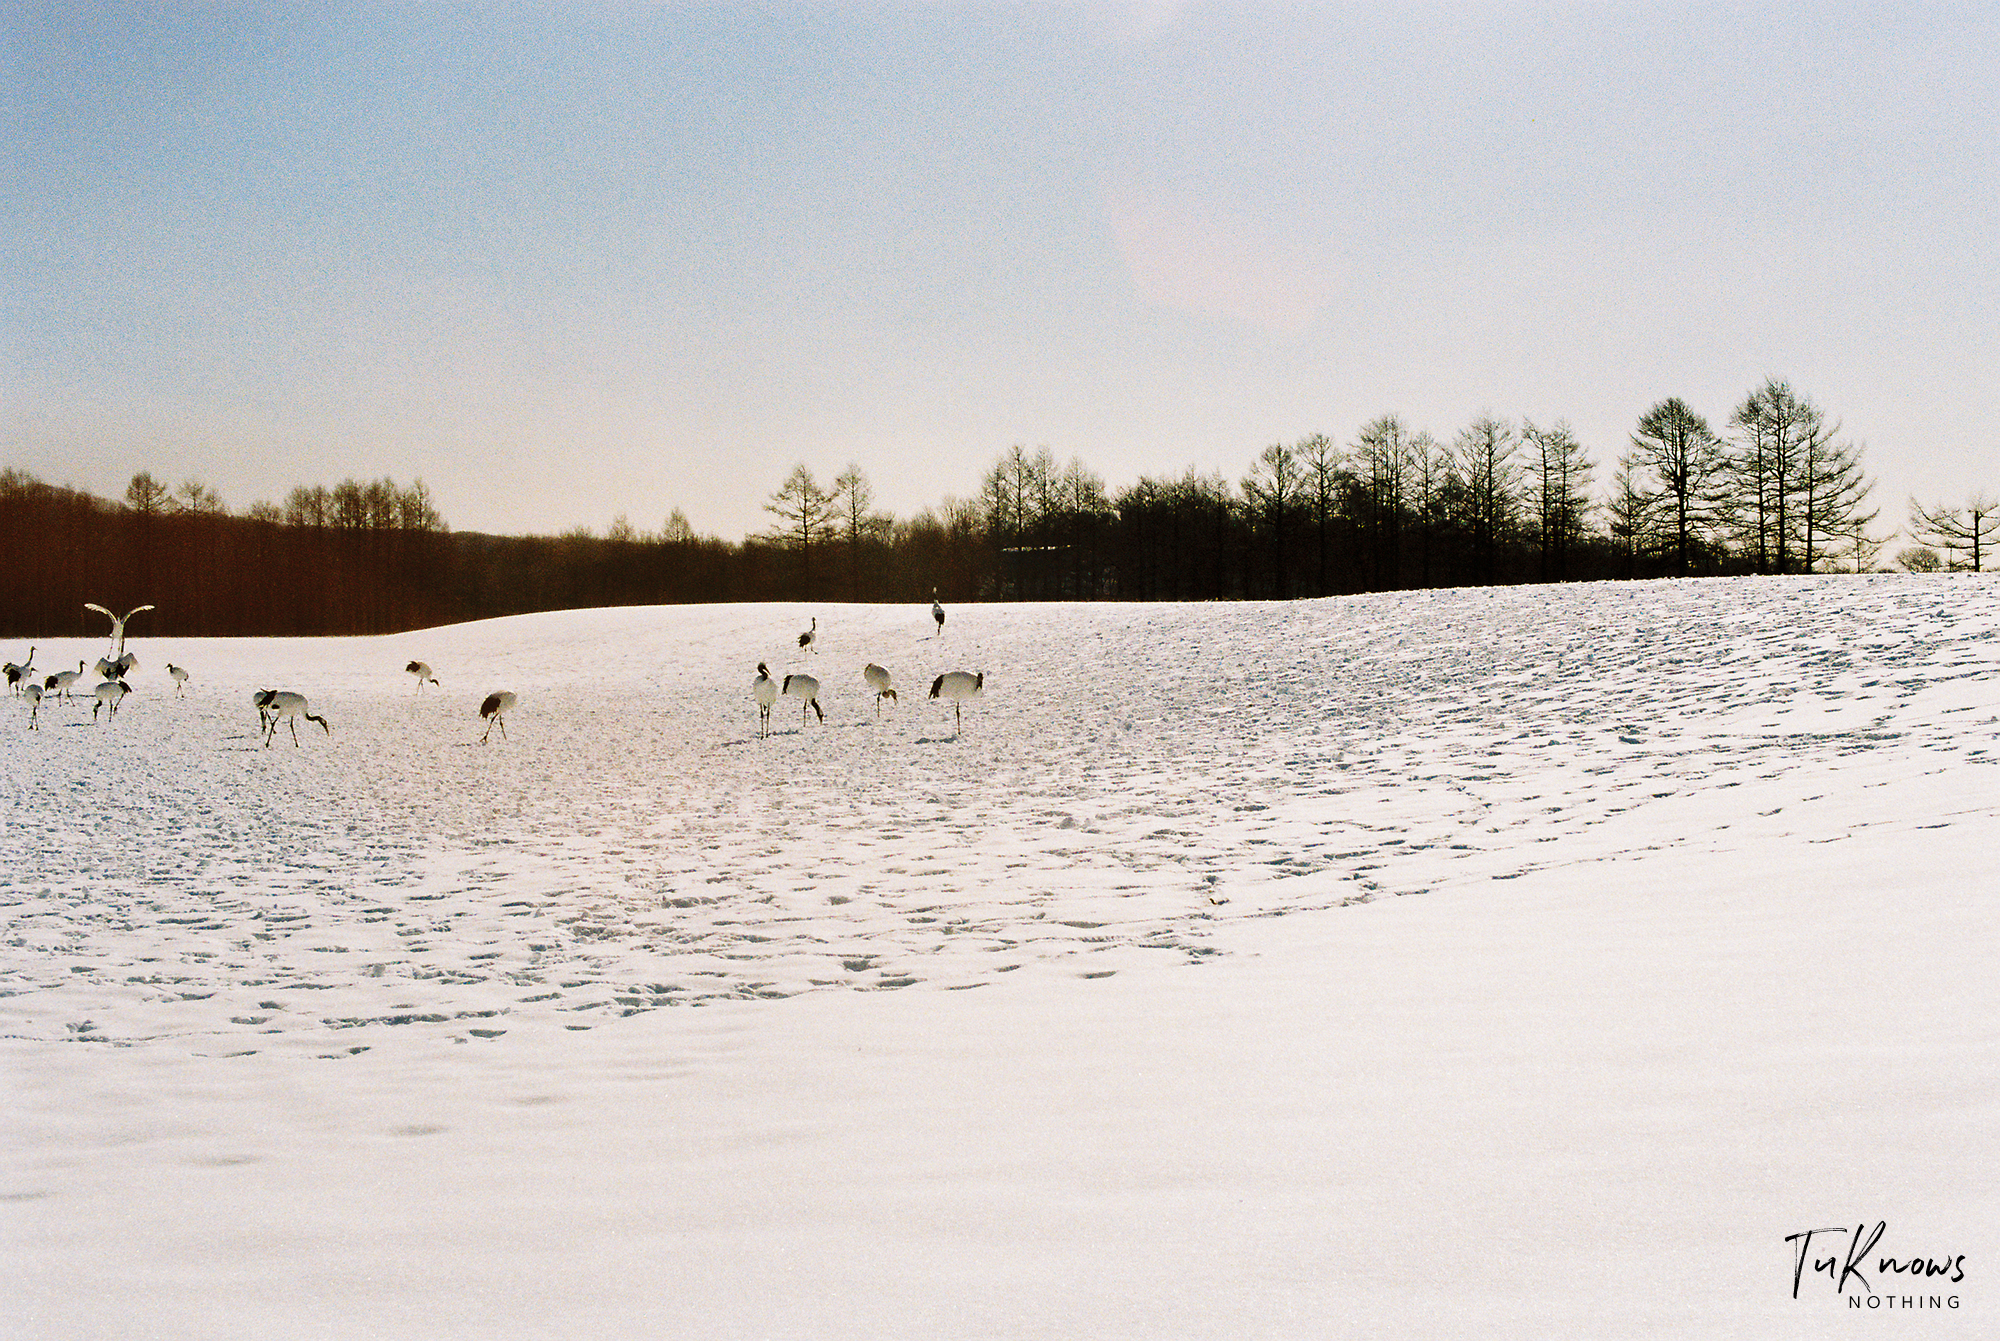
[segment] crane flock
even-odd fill
[[[758,662],[756,676],[751,683],[752,698],[758,706],[760,739],[768,736],[772,706],[780,696],[801,699],[802,729],[809,724],[804,714],[809,707],[824,724],[825,713],[819,697],[823,687],[818,677],[797,673],[775,678],[765,662]],[[953,703],[955,734],[962,731],[962,713],[964,705],[981,697],[985,673],[958,670],[943,673],[933,682],[929,698]],[[883,700],[896,704],[899,700],[892,672],[881,664],[869,662],[860,671],[864,684],[874,693],[875,717],[879,722]],[[800,651],[817,653],[819,637],[815,615],[808,630],[797,637]],[[933,637],[942,638],[946,612],[934,596],[930,611],[937,630]]]
[[[111,621],[110,647],[94,666],[99,680],[93,692],[92,722],[108,724],[133,688],[127,676],[139,667],[138,657],[125,649],[125,626],[133,616],[157,607],[139,604],[121,616],[105,607],[88,603],[85,608],[101,613]],[[779,697],[794,698],[800,701],[802,728],[810,724],[809,713],[826,723],[820,678],[799,672],[776,676],[760,661],[750,689],[758,709],[760,738],[769,736],[772,711]],[[328,718],[311,710],[308,699],[297,691],[260,688],[251,695],[265,749],[269,748],[281,723],[290,728],[295,748],[299,747],[298,718],[319,724],[328,738],[333,734]],[[10,688],[30,701],[29,729],[39,728],[39,711],[45,698],[68,700],[87,669],[80,658],[76,670],[57,671],[38,683],[33,676],[34,646],[22,663],[6,663],[3,669]],[[928,698],[953,705],[955,735],[963,732],[963,706],[982,697],[985,672],[950,670],[935,677]],[[507,738],[506,715],[519,704],[516,692],[498,689],[484,697],[478,713],[486,725],[479,742],[486,745],[496,724]],[[874,693],[875,717],[879,722],[884,699],[895,705],[899,698],[892,673],[883,665],[870,661],[861,670],[862,681]],[[412,658],[402,669],[414,678],[418,696],[427,684],[442,688],[430,664]],[[796,639],[800,653],[818,655],[819,636],[817,616]],[[169,661],[164,668],[175,685],[175,697],[183,697],[191,672]],[[942,636],[946,611],[934,597],[930,609],[938,637]]]

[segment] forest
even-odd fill
[[[1384,414],[1343,444],[1318,434],[1264,448],[1239,482],[1198,470],[1141,478],[1113,492],[1081,461],[1015,446],[992,463],[973,498],[950,497],[906,519],[877,510],[864,472],[852,465],[824,486],[801,464],[769,495],[770,530],[737,542],[697,535],[677,509],[654,534],[619,518],[603,536],[581,527],[557,536],[502,536],[451,530],[422,482],[357,481],[295,487],[284,500],[233,512],[201,481],[170,487],[141,470],[118,501],[46,483],[14,468],[0,473],[0,636],[53,638],[100,631],[82,604],[157,605],[147,631],[178,636],[369,635],[546,609],[726,601],[1279,600],[1391,589],[1879,568],[1897,532],[1878,536],[1860,451],[1809,398],[1776,378],[1751,391],[1719,429],[1675,397],[1643,414],[1606,479],[1567,425],[1478,417],[1446,443]],[[2000,517],[1983,491],[1957,506],[1911,504],[1897,567],[1983,571]]]

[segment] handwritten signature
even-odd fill
[[[1875,1288],[1863,1271],[1866,1260],[1886,1233],[1886,1220],[1877,1222],[1872,1229],[1864,1222],[1851,1229],[1844,1227],[1814,1229],[1787,1235],[1785,1241],[1794,1245],[1794,1298],[1798,1297],[1808,1263],[1815,1274],[1825,1274],[1833,1282],[1837,1293],[1845,1293],[1851,1277],[1864,1292],[1873,1293]],[[1876,1259],[1875,1271],[1879,1274],[1901,1274],[1920,1279],[1948,1275],[1952,1284],[1964,1280],[1964,1253],[1939,1257],[1914,1256],[1899,1258],[1885,1254]],[[1847,1242],[1835,1255],[1819,1258],[1811,1256],[1814,1236],[1847,1236]]]

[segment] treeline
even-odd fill
[[[737,544],[697,535],[677,511],[658,534],[642,534],[621,519],[602,537],[581,528],[558,536],[503,536],[450,531],[421,480],[404,488],[391,479],[294,488],[283,504],[259,503],[233,514],[213,489],[195,480],[170,490],[146,472],[134,476],[122,500],[109,500],[9,469],[0,475],[0,635],[11,637],[89,636],[102,632],[101,617],[83,611],[85,601],[122,609],[152,603],[142,631],[175,636],[299,636],[376,634],[540,610],[635,604],[788,599],[801,590],[796,557],[781,540],[760,536]],[[969,601],[979,596],[981,539],[970,511],[959,509],[942,519],[932,514],[893,524],[850,555],[866,563],[846,570],[853,583],[836,591],[832,572],[810,584],[815,596],[885,600],[884,590]]]
[[[371,634],[531,611],[633,604],[779,600],[911,601],[1283,599],[1389,589],[1550,581],[1873,569],[1893,536],[1876,535],[1859,448],[1807,398],[1775,378],[1750,392],[1719,429],[1676,397],[1642,415],[1601,489],[1592,488],[1600,467],[1567,426],[1481,416],[1444,442],[1385,414],[1342,444],[1320,434],[1265,448],[1239,482],[1198,470],[1141,479],[1114,492],[1081,461],[1014,446],[987,470],[977,491],[900,520],[876,508],[866,475],[851,465],[824,487],[800,464],[768,498],[773,528],[737,543],[697,535],[677,510],[652,534],[620,517],[607,532],[514,537],[450,531],[421,480],[405,488],[388,479],[295,488],[282,504],[259,503],[236,515],[196,480],[171,490],[142,471],[116,503],[12,471],[0,472],[0,632],[45,637],[95,631],[81,604],[157,605],[150,632],[189,635]],[[1986,567],[2000,514],[1984,493],[1957,507],[1912,505],[1898,565],[1917,570]]]
[[[23,636],[99,633],[101,620],[80,608],[85,600],[119,608],[155,603],[144,631],[164,634],[225,636],[378,633],[431,624],[451,617],[448,599],[429,579],[449,566],[450,535],[422,482],[403,489],[388,480],[294,489],[284,505],[258,504],[241,515],[232,514],[213,490],[193,480],[172,491],[144,471],[134,476],[121,503],[49,484],[12,469],[0,473],[0,560],[8,574],[0,586],[0,626]]]

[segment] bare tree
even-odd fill
[[[1645,474],[1647,467],[1641,453],[1636,449],[1620,457],[1610,483],[1610,494],[1605,507],[1610,535],[1621,551],[1625,579],[1636,578],[1640,562],[1647,554],[1660,505],[1661,492],[1650,489]]]
[[[1404,451],[1406,496],[1415,538],[1417,587],[1426,589],[1434,584],[1440,536],[1448,527],[1452,499],[1463,493],[1452,454],[1426,430],[1408,436]]]
[[[1106,578],[1105,559],[1107,532],[1114,515],[1102,478],[1074,456],[1058,477],[1055,493],[1055,534],[1067,558],[1064,595],[1086,600],[1101,594]]]
[[[349,478],[334,486],[330,492],[333,525],[342,531],[357,532],[367,528],[369,519],[369,502],[363,485],[357,480]]]
[[[1860,445],[1832,439],[1834,429],[1808,440],[1803,457],[1799,489],[1800,549],[1804,572],[1814,572],[1818,556],[1831,546],[1820,542],[1847,538],[1865,531],[1877,518],[1880,509],[1863,514],[1860,510],[1873,485],[1860,471]]]
[[[1730,497],[1744,540],[1753,552],[1758,572],[1791,572],[1797,565],[1797,541],[1802,525],[1800,511],[1811,474],[1810,460],[1831,435],[1818,408],[1780,379],[1773,378],[1749,394],[1730,420],[1739,433],[1739,449],[1732,459]]]
[[[1304,485],[1303,473],[1292,448],[1283,444],[1273,444],[1262,452],[1242,482],[1242,488],[1251,523],[1269,536],[1273,595],[1281,601],[1291,596],[1287,557],[1288,523],[1300,500]]]
[[[284,509],[284,521],[289,526],[314,529],[324,529],[332,524],[333,509],[330,491],[324,486],[301,486],[295,487],[288,493]]]
[[[1407,504],[1405,490],[1408,461],[1408,433],[1398,417],[1390,413],[1369,422],[1360,429],[1353,451],[1358,481],[1357,533],[1362,542],[1359,560],[1370,589],[1392,589],[1401,585],[1401,539]]]
[[[833,519],[833,506],[828,494],[818,486],[810,470],[799,463],[765,505],[765,510],[777,517],[780,523],[772,535],[798,556],[801,594],[810,597],[813,593],[812,559],[815,548],[826,543]]]
[[[1528,449],[1541,561],[1541,574],[1543,581],[1567,581],[1569,554],[1584,535],[1592,503],[1586,491],[1593,466],[1565,420],[1545,430],[1525,419],[1520,434]]]
[[[125,501],[131,511],[143,517],[153,517],[165,512],[171,504],[171,494],[169,488],[146,471],[140,471],[132,476],[125,492]]]
[[[1852,571],[1857,574],[1876,570],[1875,565],[1881,553],[1895,537],[1895,532],[1880,538],[1870,537],[1867,533],[1867,523],[1862,523],[1856,527],[1852,534],[1841,538],[1848,541],[1848,549],[1853,565]]]
[[[1498,547],[1512,530],[1519,507],[1518,468],[1514,458],[1520,444],[1510,424],[1484,414],[1460,432],[1453,447],[1466,491],[1467,527],[1474,551],[1475,575],[1480,582],[1491,583],[1499,577]]]
[[[1953,568],[1966,566],[1951,556],[1962,553],[1968,555],[1970,571],[1982,571],[1986,548],[2000,533],[2000,504],[1982,490],[1970,497],[1965,505],[1955,508],[1940,505],[1934,509],[1925,509],[1912,497],[1909,502],[1912,536],[1921,545],[1945,551],[1944,565]]]
[[[1660,503],[1671,529],[1672,572],[1680,576],[1692,571],[1691,557],[1714,520],[1713,496],[1724,475],[1726,460],[1723,446],[1704,418],[1690,409],[1679,397],[1673,397],[1658,403],[1642,416],[1631,441],[1639,462],[1651,470],[1661,483]]]
[[[398,492],[395,500],[397,528],[407,531],[437,533],[448,529],[431,493],[422,478],[418,476],[407,489]]]
[[[1316,594],[1322,596],[1330,594],[1328,533],[1337,512],[1345,464],[1341,449],[1323,434],[1316,434],[1300,441],[1294,449],[1303,474],[1303,490],[1306,506],[1312,516],[1316,546],[1317,576]]]
[[[189,515],[225,515],[228,509],[219,492],[191,477],[175,491],[173,505],[177,511]]]
[[[888,533],[893,526],[893,518],[886,514],[874,512],[872,488],[858,465],[851,463],[836,479],[828,496],[839,538],[846,551],[850,600],[860,601],[862,597],[862,575],[864,551]]]
[[[981,496],[989,533],[994,537],[1001,562],[1002,590],[1026,599],[1044,594],[1044,522],[1051,510],[1057,489],[1057,472],[1052,455],[1045,446],[1033,454],[1017,443],[989,470],[983,482]]]

